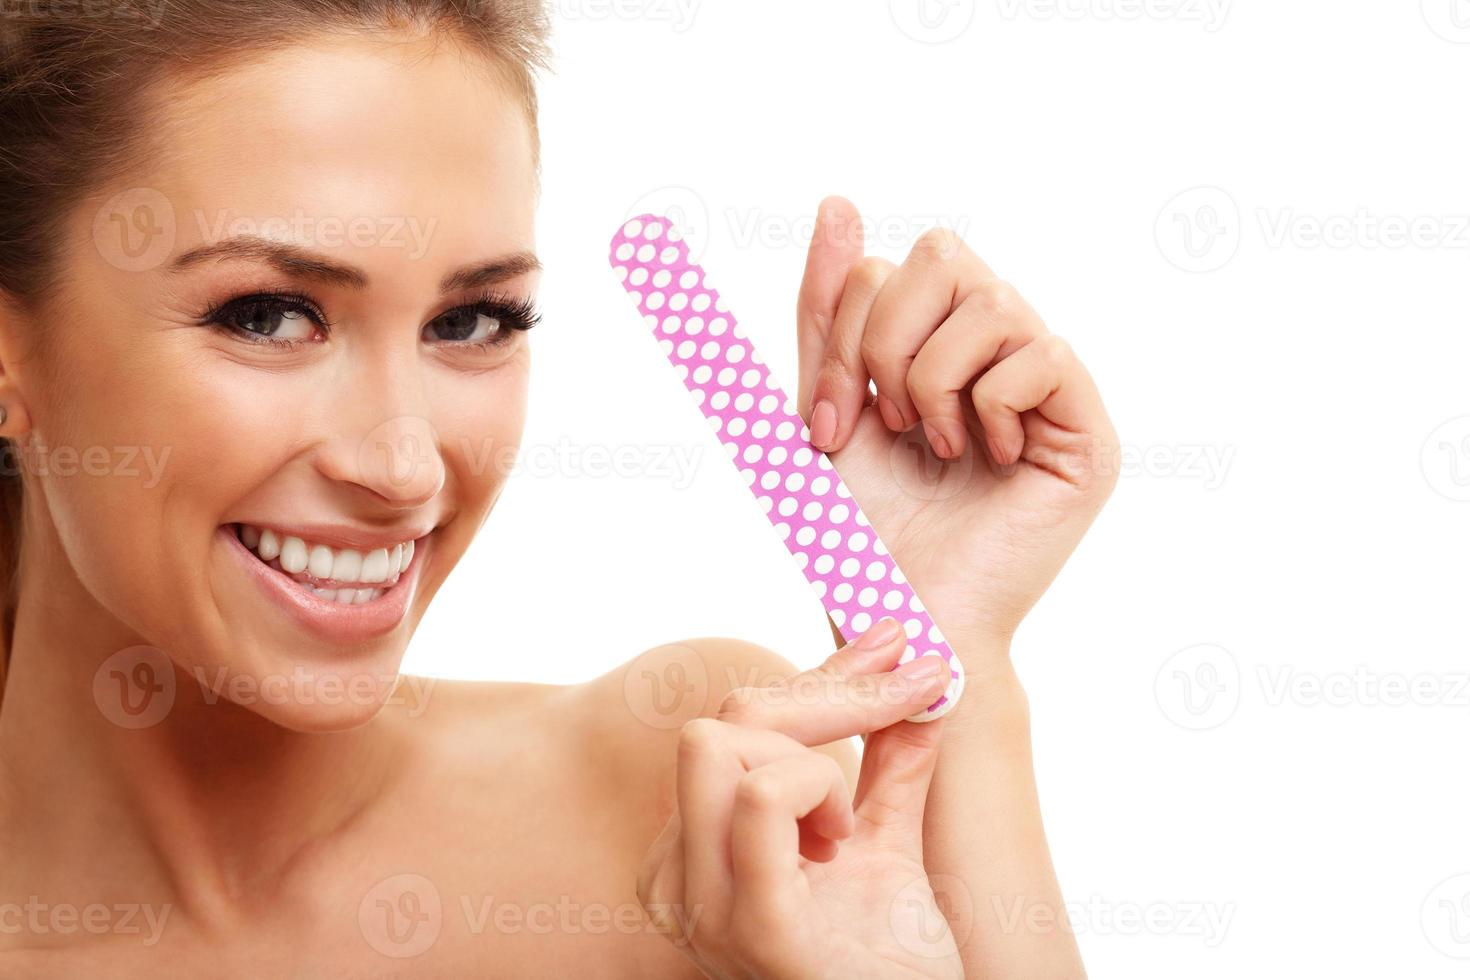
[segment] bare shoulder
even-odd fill
[[[717,717],[728,696],[740,688],[766,685],[794,677],[801,670],[781,655],[761,645],[726,637],[699,637],[653,647],[584,686],[588,705],[583,715],[597,725],[596,740],[603,746],[605,770],[626,791],[636,788],[638,795],[655,802],[647,812],[649,824],[655,833],[673,809],[678,738],[683,725],[696,718]],[[838,761],[852,786],[857,780],[857,754],[849,741],[818,747]]]

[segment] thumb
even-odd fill
[[[817,375],[849,273],[865,257],[861,217],[855,205],[841,196],[829,196],[820,203],[797,302],[797,332],[799,367],[798,411],[806,418]]]
[[[911,853],[917,858],[922,858],[922,836],[925,805],[939,755],[944,719],[925,723],[902,721],[867,736],[854,800],[855,834],[879,845]]]

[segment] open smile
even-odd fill
[[[314,540],[309,531],[300,533],[259,525],[238,523],[221,526],[220,531],[231,551],[242,561],[248,574],[262,584],[267,595],[306,627],[328,639],[341,643],[365,639],[390,631],[402,620],[414,591],[429,535],[397,541],[363,541],[353,548],[340,541]]]

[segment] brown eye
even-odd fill
[[[293,344],[312,341],[318,338],[322,329],[319,314],[302,301],[282,296],[260,295],[233,300],[221,306],[207,315],[206,321],[241,335],[250,340],[269,341],[280,344]]]
[[[502,330],[500,319],[476,308],[461,308],[442,315],[434,320],[425,328],[426,340],[459,343],[486,343],[495,341]]]

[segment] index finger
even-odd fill
[[[909,641],[900,623],[887,616],[852,643],[835,652],[822,665],[770,686],[738,689],[728,697],[716,716],[723,722],[778,731],[810,748],[881,730],[907,718],[933,703],[945,691],[949,676],[911,677],[936,658],[922,657],[894,670]]]
[[[863,259],[864,245],[860,214],[853,203],[835,194],[824,199],[819,206],[797,304],[797,337],[799,361],[798,411],[810,422],[809,407],[816,376],[850,271]]]

